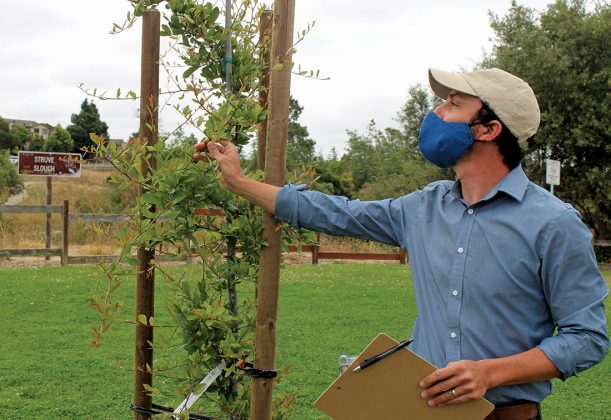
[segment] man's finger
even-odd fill
[[[193,155],[193,157],[194,159],[199,160],[205,162],[210,162],[211,160],[209,156],[205,154],[201,154],[197,153]]]
[[[207,149],[207,142],[208,144],[209,140],[203,140],[203,141],[195,145],[194,148],[197,152],[204,151]]]
[[[211,141],[207,143],[207,148],[209,153],[215,160],[219,160],[223,155],[223,148],[217,144]]]

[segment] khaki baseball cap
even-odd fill
[[[431,68],[429,72],[429,81],[431,88],[435,94],[443,99],[447,98],[450,90],[454,90],[475,96],[488,105],[517,139],[522,151],[528,148],[527,139],[536,134],[540,121],[540,112],[537,100],[533,91],[525,81],[505,71],[496,68],[460,73],[453,73]]]

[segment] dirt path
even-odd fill
[[[24,183],[24,189],[21,193],[10,196],[4,204],[9,205],[16,205],[20,203],[27,195],[28,187],[35,184],[39,184],[44,183],[41,181],[29,181]]]

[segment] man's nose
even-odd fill
[[[446,108],[446,106],[447,102],[445,102],[439,106],[432,111],[439,117],[439,118],[444,119]]]

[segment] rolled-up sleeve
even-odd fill
[[[295,185],[289,183],[280,189],[276,199],[275,218],[296,227],[301,227],[326,233],[337,236],[349,236],[395,245],[405,246],[405,224],[403,204],[404,197],[400,198],[375,201],[350,200],[344,197],[328,195],[315,191],[308,191],[305,185]]]
[[[542,340],[539,347],[559,370],[563,380],[596,364],[604,358],[609,348],[609,340],[607,331],[604,301],[608,293],[608,288],[598,268],[591,243],[592,236],[586,227],[574,219],[579,219],[578,213],[572,209],[566,209],[549,228],[545,244],[545,251],[542,257],[541,274],[544,290],[557,331],[556,335]]]

